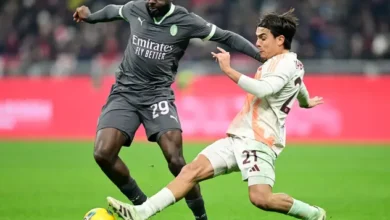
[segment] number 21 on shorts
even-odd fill
[[[247,164],[251,163],[251,158],[249,157],[252,157],[255,163],[256,161],[257,163],[257,156],[256,152],[258,151],[254,150],[248,151],[249,150],[244,150],[242,153],[246,158],[243,162],[244,165]]]
[[[153,104],[152,106],[151,104],[151,107],[153,111],[152,116],[153,114],[153,119],[154,119],[160,116],[161,115],[167,115],[169,112],[169,105],[167,101],[161,101],[161,102]]]

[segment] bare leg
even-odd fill
[[[264,184],[260,184],[256,185],[249,186],[249,194],[250,200],[252,204],[261,209],[265,211],[276,212],[284,214],[300,219],[315,220],[319,219],[321,214],[319,209],[315,207],[305,203],[298,200],[294,200],[293,198],[286,194],[280,193],[272,193],[272,189],[271,186]]]
[[[212,166],[208,159],[204,156],[200,155],[196,160],[189,164],[183,167],[183,168],[179,175],[165,188],[153,196],[141,206],[136,206],[136,209],[142,218],[147,219],[155,214],[160,211],[185,197],[190,190],[199,182],[206,179],[213,177],[214,171]]]
[[[181,130],[172,130],[166,132],[159,138],[158,143],[167,161],[169,169],[174,176],[177,177],[182,169],[186,164],[183,154],[182,139]],[[207,216],[205,208],[203,199],[201,195],[200,188],[199,184],[195,184],[191,189],[186,195],[186,203],[193,213],[196,220],[207,220]]]
[[[130,173],[127,167],[119,157],[118,155],[120,151],[126,140],[126,136],[120,131],[116,129],[112,128],[106,128],[98,131],[97,136],[95,141],[94,156],[95,160],[102,170],[106,175],[134,205],[139,205],[145,202],[147,198],[145,194],[141,191],[136,182],[130,175]]]

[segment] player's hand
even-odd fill
[[[221,70],[225,72],[227,70],[230,68],[230,53],[225,51],[225,50],[219,47],[216,48],[220,51],[220,53],[216,53],[212,52],[211,53],[214,59],[215,57],[216,59],[219,63]]]
[[[74,14],[73,13],[73,18],[77,23],[82,22],[84,22],[82,21],[88,18],[88,17],[91,13],[88,7],[83,5],[83,6],[77,8]]]
[[[319,105],[323,104],[324,102],[322,97],[315,96],[314,98],[310,98],[308,102],[308,106],[304,106],[307,108],[312,108]]]

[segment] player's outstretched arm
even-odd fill
[[[209,40],[221,43],[235,50],[245,54],[261,62],[262,60],[258,48],[250,42],[243,37],[233,32],[225,30],[220,29],[215,25],[208,22],[203,19],[195,14],[191,13],[189,17],[191,19],[190,24],[191,22],[191,29],[194,31],[190,34],[192,38],[200,38],[205,41]]]
[[[88,7],[84,6],[78,7],[75,12],[73,16],[75,21],[78,22],[85,22],[93,24],[96,23],[103,22],[107,22],[124,19],[121,15],[121,11],[123,7],[122,5],[116,5],[110,4],[112,5],[108,5],[102,9],[94,13],[91,13]]]
[[[289,74],[272,74],[259,80],[248,77],[233,69],[230,65],[230,54],[221,48],[217,48],[221,53],[216,53],[212,52],[213,57],[217,59],[219,63],[221,70],[227,75],[244,90],[249,93],[257,97],[262,98],[276,93],[282,89],[284,85],[288,82],[289,78]],[[278,71],[278,68],[275,69]]]
[[[314,98],[310,98],[309,93],[304,83],[302,83],[300,90],[297,97],[299,104],[301,108],[312,108],[318,105],[320,105],[324,103],[323,98],[321,97],[315,96]]]
[[[257,47],[252,43],[240,35],[236,33],[216,27],[216,30],[214,36],[209,40],[221,43],[235,50],[245,54],[261,62],[262,60],[260,56],[260,53]]]

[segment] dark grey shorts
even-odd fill
[[[106,128],[115,128],[121,131],[126,135],[128,140],[126,141],[125,146],[130,146],[136,132],[140,125],[143,124],[149,141],[153,142],[157,142],[162,134],[170,130],[178,130],[182,131],[180,122],[174,102],[169,100],[165,101],[160,101],[151,105],[136,105],[131,103],[124,93],[114,93],[109,96],[106,104],[103,108],[98,122],[97,131]]]

